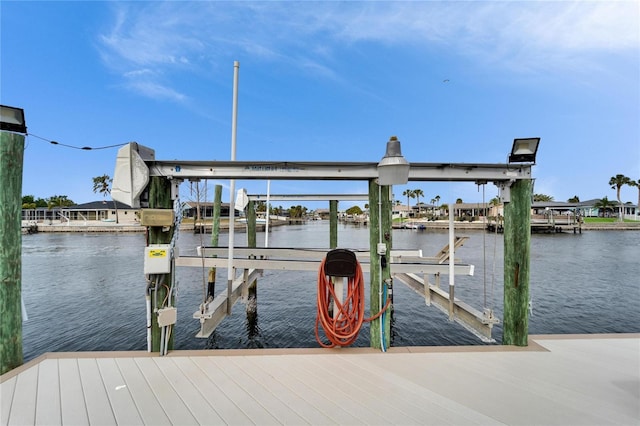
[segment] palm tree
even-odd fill
[[[101,176],[93,177],[93,192],[102,194],[105,197],[110,194],[111,189],[110,188],[111,184],[113,180],[106,174]],[[115,209],[116,223],[119,223],[118,216],[117,204],[115,200],[113,200],[114,208]]]
[[[605,197],[597,201],[593,206],[597,208],[603,210],[603,217],[607,216],[606,215],[607,210],[609,210],[613,211],[615,209],[613,208],[614,204],[610,201],[609,202],[608,197],[605,196]]]
[[[548,202],[553,201],[553,196],[551,196],[543,194],[534,194],[533,197],[533,201],[540,202]]]
[[[437,194],[434,198],[434,202],[435,200],[437,210],[439,210],[438,208],[438,204],[440,200],[441,197],[438,195]],[[438,215],[439,217],[439,214]]]
[[[407,209],[408,207],[407,213],[407,217],[408,217],[410,209],[410,201],[409,199],[414,197],[413,190],[408,189],[404,191],[402,195],[407,197]]]
[[[417,200],[418,211],[418,215],[419,217],[421,212],[420,209],[420,198],[421,196],[424,197],[424,194],[422,190],[420,189],[416,189],[412,191]]]
[[[620,195],[621,187],[625,185],[629,185],[632,181],[627,177],[621,174],[617,174],[615,177],[611,177],[609,184],[612,189],[616,189],[616,193],[618,202],[619,216],[618,218],[621,223],[622,219],[622,204]]]
[[[636,180],[638,181],[632,181],[628,183],[630,184],[628,185],[633,186],[638,188],[638,202],[636,206],[636,215],[637,217],[639,212],[640,214],[640,179]]]
[[[580,201],[579,197],[576,195],[573,197],[568,199],[568,202],[571,203],[579,203]]]
[[[57,207],[67,207],[76,204],[65,195],[54,195],[47,199],[47,205],[49,209],[51,209]]]

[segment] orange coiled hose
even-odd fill
[[[357,264],[355,277],[349,277],[345,299],[340,303],[336,297],[333,284],[330,279],[324,272],[326,258],[321,262],[318,274],[317,313],[315,328],[316,339],[320,345],[327,348],[351,345],[356,339],[363,323],[376,319],[390,306],[390,299],[388,299],[383,309],[374,316],[364,319],[365,307],[365,297],[363,273],[359,261]],[[330,343],[324,343],[321,339],[319,333],[319,324]],[[337,313],[332,316],[329,309],[331,301],[335,301],[334,309]]]

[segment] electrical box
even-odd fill
[[[145,209],[140,209],[140,221],[141,225],[146,226],[169,226],[173,225],[174,221],[174,213],[172,209]]]
[[[145,248],[144,259],[144,272],[146,275],[151,274],[166,274],[171,272],[171,246],[168,244],[153,244]]]
[[[168,307],[157,310],[158,318],[158,326],[162,327],[175,324],[177,321],[177,308],[173,307]]]
[[[380,255],[386,255],[387,247],[385,243],[378,243],[377,246],[377,254]]]

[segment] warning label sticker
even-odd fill
[[[167,255],[167,250],[165,249],[150,249],[149,252],[149,257],[153,258],[157,258],[166,257]]]

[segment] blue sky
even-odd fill
[[[607,181],[618,173],[640,180],[640,2],[228,2],[39,2],[2,0],[1,5],[1,103],[24,108],[29,132],[25,154],[23,193],[45,198],[64,194],[79,204],[102,198],[92,192],[92,177],[113,173],[117,149],[85,151],[51,145],[47,139],[74,146],[100,147],[134,141],[155,149],[158,160],[230,160],[233,62],[240,61],[237,160],[379,161],[390,135],[397,135],[409,162],[505,163],[514,137],[542,137],[535,172],[534,192],[550,195],[560,202],[576,195],[582,200],[616,196]],[[443,204],[461,198],[466,202],[481,202],[482,194],[474,184],[409,182],[407,186],[394,187],[394,195],[404,202],[404,189],[423,189],[427,203],[438,194]],[[365,182],[272,182],[271,193],[367,193]],[[250,193],[266,193],[266,182],[238,181]],[[622,200],[637,202],[637,188],[623,187]],[[486,186],[487,200],[498,194],[494,185]],[[187,185],[183,186],[182,199],[191,197]]]

